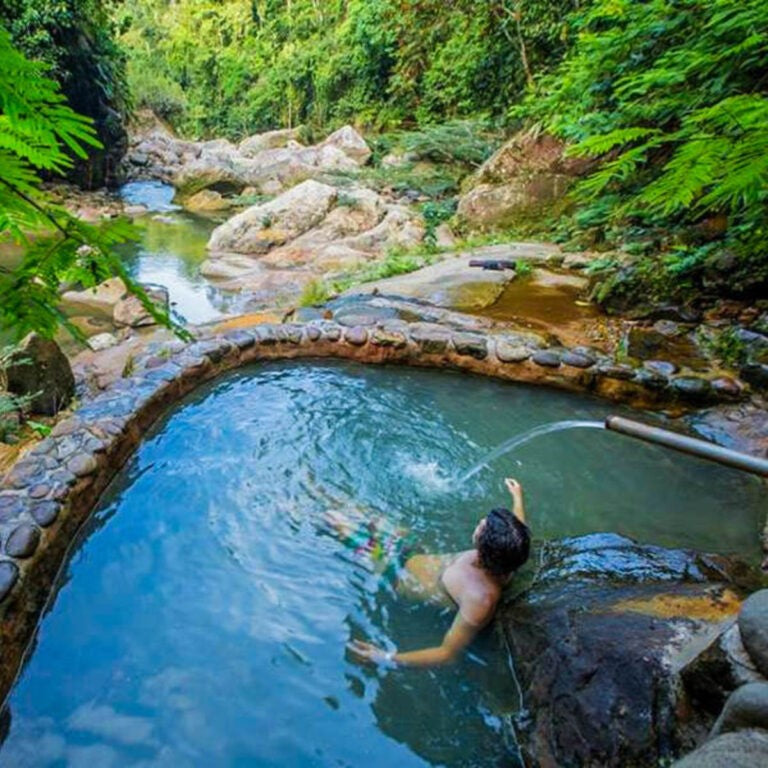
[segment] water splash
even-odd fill
[[[436,492],[445,492],[455,484],[455,478],[444,474],[438,462],[434,461],[427,462],[406,463],[403,468],[403,474],[408,477],[418,482],[419,486]]]
[[[556,432],[578,428],[605,429],[604,422],[579,420],[565,420],[541,425],[513,437],[501,444],[474,465],[459,478],[458,483],[462,485],[498,458],[527,443],[537,437]]]

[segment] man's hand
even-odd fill
[[[510,478],[505,478],[505,484],[512,496],[513,500],[513,507],[512,512],[520,521],[524,523],[526,522],[524,505],[523,500],[522,486],[516,479]]]
[[[374,645],[358,640],[353,640],[346,646],[355,658],[362,661],[374,664],[393,663],[393,659],[394,653],[386,651]]]
[[[516,479],[512,478],[506,478],[504,482],[507,488],[514,497],[522,493],[522,487],[520,483]]]

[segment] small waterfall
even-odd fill
[[[506,441],[489,453],[461,476],[458,483],[464,483],[498,458],[540,436],[565,430],[578,428],[605,429],[604,422],[580,420],[565,420],[537,426]]]

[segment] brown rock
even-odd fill
[[[35,414],[54,415],[68,405],[75,393],[75,382],[71,367],[66,357],[56,343],[33,332],[21,342],[6,370],[7,388],[11,393],[21,396],[32,396],[31,409]]]

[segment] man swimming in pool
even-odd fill
[[[458,609],[454,621],[439,646],[411,651],[388,651],[359,640],[352,641],[348,647],[353,656],[362,661],[419,667],[443,665],[454,662],[480,631],[491,622],[505,586],[514,572],[528,560],[530,546],[530,532],[526,523],[522,487],[516,480],[508,478],[505,483],[512,496],[512,509],[493,509],[475,528],[472,538],[473,548],[459,553],[443,555],[420,554],[409,557],[398,571],[395,584],[399,594],[439,604],[452,604]],[[346,523],[334,522],[338,533],[374,559],[378,557],[382,562],[397,555],[398,542],[403,538],[389,536],[389,541],[376,540],[376,523],[366,523],[363,542]]]

